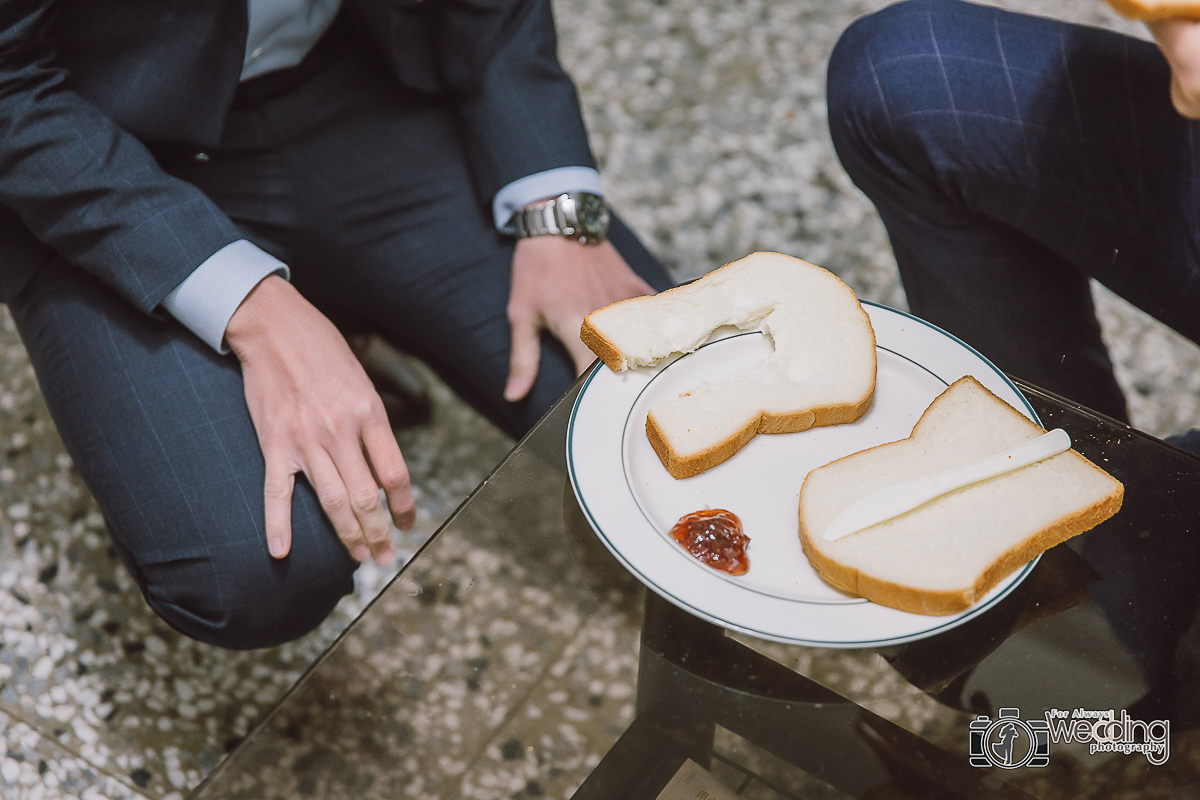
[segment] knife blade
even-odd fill
[[[968,465],[927,477],[890,486],[868,495],[851,504],[836,517],[824,533],[824,540],[832,542],[908,512],[954,490],[1024,467],[1068,450],[1072,443],[1065,429],[1058,428],[1018,446]]]

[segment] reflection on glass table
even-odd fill
[[[1182,798],[1200,795],[1200,632],[1195,629],[1200,587],[1200,459],[1025,384],[1018,384],[1046,428],[1065,427],[1078,450],[1126,484],[1125,506],[1114,519],[1046,553],[1028,578],[998,605],[959,627],[919,641],[871,649],[827,649],[777,643],[736,634],[687,614],[644,588],[602,546],[579,509],[567,480],[564,439],[577,385],[503,462],[261,724],[196,792],[197,798],[656,798],[689,761],[731,793],[746,798]],[[1083,740],[1099,721],[1103,747]],[[1129,737],[1152,752],[1122,752]],[[1097,712],[1111,711],[1119,725],[1105,727]]]

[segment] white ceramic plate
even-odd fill
[[[644,434],[646,410],[704,380],[711,380],[772,352],[770,340],[758,332],[721,331],[695,353],[650,367],[617,374],[600,364],[589,376],[573,408],[567,435],[567,459],[572,485],[584,514],[606,547],[646,586],[681,608],[717,624],[758,637],[790,643],[839,648],[879,647],[920,639],[962,624],[995,604],[1029,574],[1035,561],[1015,573],[963,614],[945,617],[916,615],[884,607],[834,589],[819,577],[803,554],[798,535],[798,494],[809,470],[872,446],[906,438],[925,409],[950,384],[967,373],[1036,422],[1032,407],[1005,375],[969,346],[939,328],[902,312],[863,302],[876,334],[878,359],[877,386],[869,411],[853,424],[814,429],[796,434],[760,435],[728,461],[693,478],[677,480],[668,475]],[[682,515],[706,508],[726,508],[739,516],[749,538],[750,571],[736,578],[700,563],[669,537],[669,530]]]

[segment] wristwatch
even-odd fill
[[[545,235],[558,235],[577,240],[583,244],[599,244],[605,240],[609,224],[609,213],[603,198],[596,194],[585,192],[568,192],[530,205],[516,212],[513,218],[517,239]]]

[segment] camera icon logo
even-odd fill
[[[1049,762],[1049,750],[1050,730],[1047,720],[1022,720],[1018,708],[1001,708],[997,720],[982,714],[970,723],[969,762],[972,766],[983,767],[993,766],[1006,769],[1045,767]]]

